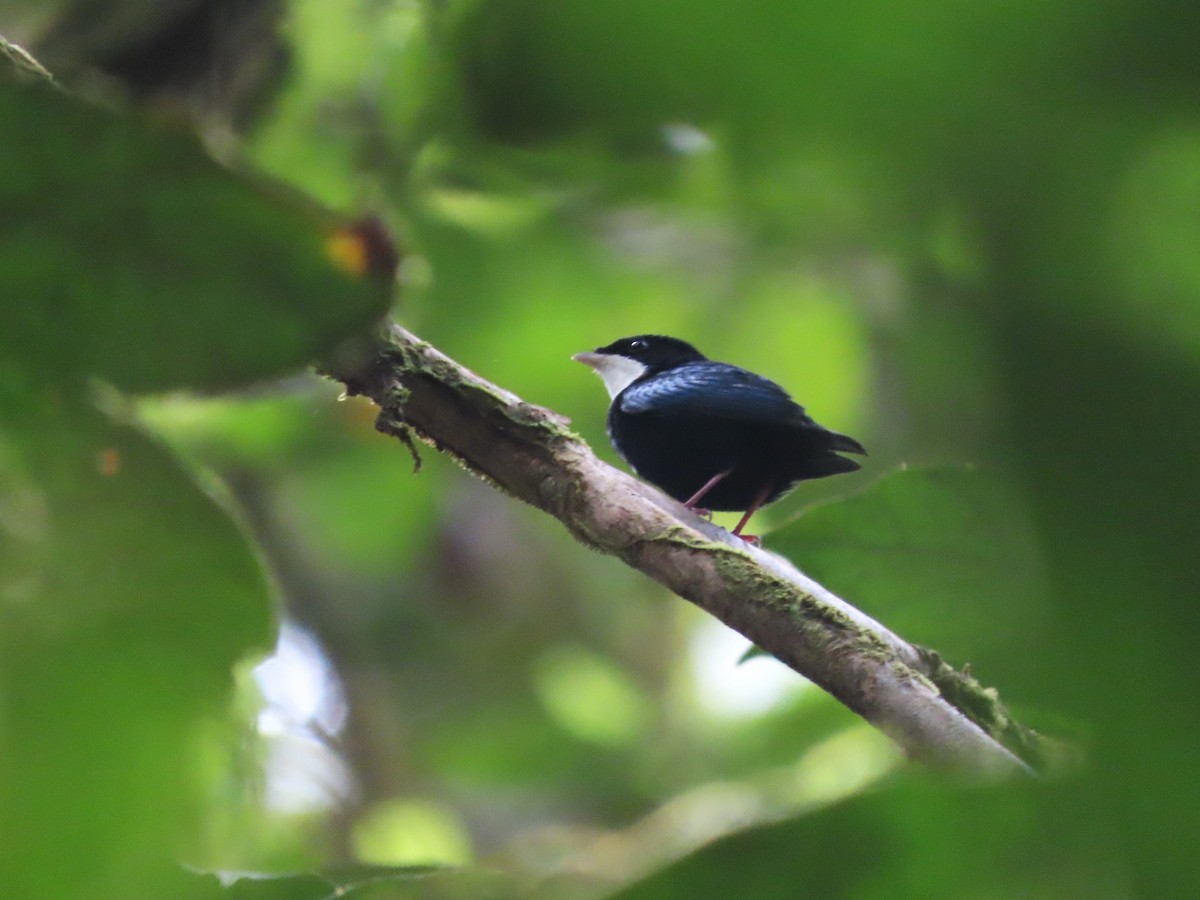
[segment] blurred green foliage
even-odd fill
[[[114,896],[130,883],[161,885],[174,879],[176,854],[201,801],[199,771],[204,749],[200,724],[206,718],[226,714],[231,665],[250,648],[263,647],[269,636],[269,602],[261,567],[243,534],[161,446],[133,429],[107,423],[83,407],[5,418],[2,538],[4,542],[2,663],[3,711],[0,839],[6,847],[0,874],[5,889],[24,896]]]
[[[1035,784],[968,787],[940,784],[900,764],[847,712],[795,678],[757,707],[778,664],[705,650],[715,626],[625,569],[576,547],[559,527],[467,477],[429,450],[416,476],[404,451],[373,434],[370,409],[309,377],[217,398],[159,394],[130,407],[86,376],[133,391],[228,387],[292,372],[380,310],[381,297],[327,267],[320,225],[208,163],[180,134],[107,115],[51,93],[0,92],[9,132],[0,195],[0,599],[3,603],[0,820],[5,877],[25,896],[112,896],[121,885],[159,885],[158,895],[321,897],[342,884],[355,896],[733,896],[1164,897],[1194,894],[1200,789],[1190,771],[1200,720],[1190,669],[1200,565],[1194,508],[1200,485],[1188,446],[1200,438],[1200,55],[1200,24],[1186,5],[1043,3],[699,2],[293,0],[285,26],[292,66],[275,105],[235,147],[241,159],[327,203],[381,211],[407,245],[399,318],[449,354],[528,399],[564,411],[608,459],[602,390],[569,356],[631,332],[670,332],[785,383],[819,420],[861,438],[872,452],[863,474],[807,485],[757,519],[770,544],[901,634],[966,664],[1029,721],[1078,743],[1079,768]],[[316,737],[348,767],[354,786],[299,813],[272,799],[282,738],[265,730],[239,750],[223,705],[230,665],[263,641],[267,590],[244,531],[252,534],[289,616],[318,638],[346,701],[344,722]],[[173,867],[180,859],[207,869],[317,872],[330,863],[462,863],[465,871],[242,880],[227,889]],[[37,45],[46,4],[0,4],[0,31]],[[715,670],[746,697],[723,707],[703,676]],[[246,528],[234,526],[205,491],[231,500]],[[978,463],[978,472],[917,463]]]
[[[0,114],[17,137],[8,151],[9,174],[0,189],[7,224],[0,262],[7,294],[1,352],[12,369],[71,384],[91,374],[132,391],[161,391],[179,387],[215,389],[288,373],[331,347],[335,339],[382,312],[381,295],[360,289],[324,255],[322,224],[222,173],[189,136],[163,129],[154,132],[60,95],[55,90],[6,87],[0,95]],[[205,222],[206,232],[196,233],[196,222]]]
[[[805,571],[841,596],[854,598],[857,605],[902,635],[909,635],[949,658],[970,665],[1003,690],[1005,701],[1037,705],[1042,681],[1049,673],[1028,655],[1050,617],[1044,572],[1024,503],[994,472],[945,467],[899,470],[884,476],[867,492],[836,502],[816,506],[767,536],[765,546],[788,557],[805,560]],[[1053,646],[1038,646],[1039,657],[1053,657]],[[988,641],[979,641],[980,622],[987,622]]]

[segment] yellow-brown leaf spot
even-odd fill
[[[99,474],[105,477],[112,477],[118,474],[121,468],[121,456],[118,450],[113,447],[105,447],[98,452],[96,462],[96,467]]]

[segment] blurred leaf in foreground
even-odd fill
[[[1043,786],[1029,785],[970,791],[909,776],[881,789],[796,819],[743,831],[717,841],[614,896],[626,900],[681,900],[685,898],[745,896],[766,900],[802,897],[852,897],[863,900],[905,897],[999,897],[1058,896],[1118,898],[1132,896],[1128,876],[1122,869],[1114,837],[1098,821],[1072,831],[1063,827],[1072,816]]]
[[[91,410],[75,408],[70,415],[31,415],[8,433],[0,505],[15,497],[38,509],[42,527],[26,535],[27,554],[36,561],[15,578],[0,578],[7,589],[0,597],[0,756],[6,761],[0,776],[0,882],[17,897],[111,897],[134,891],[151,896],[177,874],[176,860],[201,793],[196,746],[202,720],[223,713],[235,660],[269,641],[270,602],[261,565],[228,515],[188,477],[162,448],[133,429],[111,425]]]
[[[908,640],[934,647],[956,665],[975,663],[985,684],[1019,678],[1028,666],[1028,654],[1021,651],[1036,634],[1047,613],[1046,590],[1031,527],[1017,494],[995,473],[959,467],[903,470],[891,473],[860,494],[835,503],[817,506],[768,536],[767,545],[797,562],[808,574],[883,621]]]
[[[131,391],[158,391],[181,387],[214,389],[285,374],[314,360],[342,339],[381,318],[390,304],[390,279],[361,279],[346,271],[344,239],[329,242],[340,225],[238,178],[209,159],[191,136],[92,107],[45,87],[0,83],[0,115],[10,136],[0,177],[0,261],[6,300],[0,311],[0,356],[35,374],[38,381],[72,382],[82,375],[97,375]]]

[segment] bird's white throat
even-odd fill
[[[642,363],[621,355],[597,353],[580,353],[572,358],[593,368],[602,380],[611,398],[615,398],[619,394],[633,382],[646,373],[648,367]]]

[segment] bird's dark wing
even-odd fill
[[[827,430],[808,416],[803,407],[795,403],[784,389],[772,381],[736,366],[709,361],[683,365],[633,383],[616,399],[621,411],[627,415],[692,423],[703,420],[756,425],[789,426],[827,435],[828,450],[866,454],[861,445],[852,438]]]
[[[723,420],[750,424],[757,422],[779,424],[791,422],[801,425],[811,420],[780,386],[767,379],[735,366],[707,361],[701,363],[684,365],[634,383],[621,394],[618,400],[622,412],[631,415],[670,418]]]

